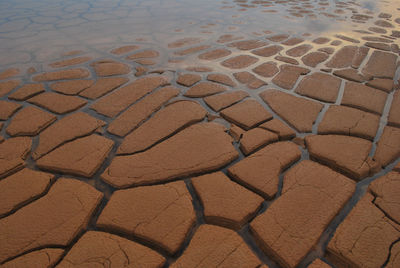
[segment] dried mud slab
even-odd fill
[[[199,46],[193,47],[177,51],[174,52],[174,54],[180,56],[184,56],[196,53],[210,48],[212,46],[208,45],[201,45]]]
[[[281,42],[289,38],[289,35],[285,34],[277,34],[279,35],[275,35],[265,38],[267,39],[274,42]]]
[[[147,96],[137,103],[129,108],[120,115],[112,122],[110,124],[107,131],[115,135],[124,136],[134,129],[138,127],[142,123],[153,113],[159,109],[167,102],[171,99],[179,94],[179,89],[172,87],[164,87],[154,93]]]
[[[234,73],[234,78],[235,76],[236,80],[243,84],[246,84],[247,87],[251,89],[257,89],[265,85],[267,85],[267,83],[259,79],[253,74],[245,71],[243,72]]]
[[[346,177],[312,161],[305,160],[298,164],[285,175],[283,187],[281,196],[268,208],[266,212],[257,217],[250,225],[251,230],[259,244],[265,253],[271,255],[278,263],[284,267],[296,267],[307,254],[318,242],[322,234],[332,220],[336,216],[353,194],[355,190],[355,183]]]
[[[231,87],[235,87],[236,85],[236,83],[232,81],[232,80],[228,75],[222,74],[210,74],[207,76],[207,80],[214,82],[215,82],[226,85]]]
[[[119,55],[125,54],[134,50],[140,49],[139,48],[139,46],[135,45],[126,45],[128,46],[124,46],[117,48],[116,48],[112,50],[111,51],[112,54]]]
[[[285,48],[279,45],[272,45],[270,46],[258,49],[251,51],[252,54],[264,57],[270,57],[278,53]]]
[[[72,80],[70,81],[64,81],[52,83],[50,86],[51,89],[57,92],[68,95],[76,95],[80,93],[80,92],[93,85],[94,81],[92,80]]]
[[[390,110],[388,118],[388,124],[398,127],[400,127],[400,90],[397,90],[394,94]]]
[[[99,128],[105,125],[105,122],[97,119],[83,112],[79,112],[74,114],[69,115],[59,120],[43,131],[39,136],[39,143],[35,150],[32,154],[33,159],[37,159],[41,157],[59,146],[67,142],[75,139],[81,137],[91,134]]]
[[[376,151],[373,158],[377,161],[384,167],[386,166],[400,157],[400,129],[395,127],[386,126],[383,131],[382,135],[377,143]]]
[[[201,76],[196,74],[181,74],[177,77],[179,78],[176,80],[177,83],[184,86],[189,87],[193,85],[201,80]]]
[[[307,136],[305,139],[311,158],[316,160],[342,172],[352,178],[358,180],[360,180],[376,172],[379,165],[368,156],[372,146],[371,141],[355,137],[338,135],[314,135],[312,136]]]
[[[138,52],[130,55],[126,57],[126,59],[131,60],[141,59],[146,58],[144,59],[151,58],[155,58],[159,56],[159,52],[155,50],[143,50],[145,51]]]
[[[328,259],[336,265],[352,267],[381,267],[385,263],[390,251],[391,245],[400,238],[400,226],[396,224],[386,217],[382,211],[377,207],[373,203],[374,198],[371,194],[367,193],[357,204],[337,229],[333,237],[327,247],[327,251]],[[390,261],[386,267],[392,267]]]
[[[358,71],[352,68],[350,68],[346,69],[336,70],[332,73],[337,76],[345,79],[348,80],[361,83],[365,81],[367,79],[362,74],[358,73]]]
[[[319,113],[322,109],[323,105],[319,103],[301,98],[285,93],[272,89],[270,89],[260,93],[260,97],[280,116],[292,126],[300,132],[311,132],[313,123],[314,123]]]
[[[140,78],[102,98],[92,105],[90,108],[101,114],[110,117],[114,117],[130,105],[138,100],[155,89],[161,86],[167,85],[168,81],[166,77],[160,76],[150,76],[146,77]]]
[[[97,80],[94,84],[80,92],[79,95],[83,97],[91,99],[95,99],[100,97],[108,93],[129,81],[128,78],[122,77],[109,77],[105,78],[101,78]]]
[[[223,110],[220,113],[221,116],[227,120],[247,130],[259,124],[272,118],[272,116],[260,103],[253,99],[249,99],[241,102]]]
[[[95,231],[89,231],[82,236],[63,259],[57,266],[58,268],[95,267],[99,266],[106,267],[126,267],[126,265],[133,267],[142,267],[157,268],[162,267],[165,262],[165,258],[156,252],[140,244],[112,234]]]
[[[178,48],[182,47],[196,44],[201,42],[203,40],[200,38],[188,37],[184,37],[186,38],[179,39],[175,41],[168,44],[168,48]]]
[[[54,62],[48,65],[51,66],[53,68],[58,68],[70,66],[81,64],[86,62],[92,59],[93,58],[89,57],[81,56],[83,57],[78,57],[70,59],[62,60],[63,61]]]
[[[308,267],[309,268],[331,268],[333,267],[324,262],[320,259],[317,259],[311,263]]]
[[[160,111],[128,135],[126,136],[116,154],[131,154],[142,151],[150,147],[160,141],[182,129],[197,122],[202,121],[208,112],[200,105],[197,102],[182,100],[169,105]]]
[[[228,88],[219,84],[211,82],[201,82],[187,90],[184,96],[194,98],[203,97],[226,91]]]
[[[278,141],[279,138],[277,134],[262,128],[254,128],[244,132],[240,141],[240,148],[242,152],[246,155],[248,155],[252,153],[259,148],[265,145],[269,144],[273,142]]]
[[[31,138],[25,137],[17,137],[15,138],[10,138],[1,143],[0,144],[0,178],[5,177],[21,169],[25,166],[25,160],[31,150],[32,142]]]
[[[190,230],[196,221],[196,215],[192,203],[192,198],[183,181],[179,181],[161,185],[137,187],[133,189],[121,190],[114,192],[110,200],[107,204],[100,216],[97,222],[97,226],[103,229],[116,231],[135,236],[154,245],[162,248],[173,254],[180,248]]]
[[[360,109],[369,112],[375,113],[381,115],[383,111],[386,101],[387,97],[387,93],[358,83],[352,82],[346,82],[343,96],[341,104],[344,105]]]
[[[56,182],[45,196],[34,202],[22,208],[13,214],[0,220],[0,264],[6,260],[33,249],[38,248],[52,246],[68,246],[77,235],[77,234],[85,229],[94,211],[102,198],[102,194],[88,184],[72,179],[60,178]]]
[[[115,187],[120,188],[137,185],[166,181],[171,179],[215,170],[231,162],[238,157],[238,153],[232,145],[232,139],[226,132],[222,125],[210,123],[192,125],[172,137],[144,152],[129,156],[118,156],[114,158],[110,165],[102,175],[102,179]]]
[[[307,74],[311,71],[310,70],[306,68],[289,65],[280,65],[280,71],[272,80],[273,83],[278,86],[285,89],[292,89],[300,76],[303,75]]]
[[[379,51],[375,50],[372,54],[364,68],[362,70],[362,74],[369,76],[381,78],[386,78],[393,79],[397,68],[396,63],[398,56],[392,53]]]
[[[270,61],[272,62],[266,62],[252,69],[253,72],[263,77],[270,78],[268,77],[272,77],[279,72],[279,70],[276,62]]]
[[[73,79],[80,79],[88,77],[90,73],[87,69],[79,68],[75,68],[77,69],[60,70],[60,71],[49,72],[41,74],[39,74],[33,77],[33,81],[39,82],[50,81],[62,80]]]
[[[11,136],[35,136],[49,125],[56,120],[56,116],[33,106],[29,106],[24,108],[13,117],[6,130],[7,134]]]
[[[6,101],[0,100],[0,120],[6,120],[11,117],[14,113],[22,107],[21,104],[20,104],[13,102]]]
[[[20,75],[20,70],[17,68],[10,68],[6,70],[5,70],[0,73],[0,80],[7,79],[18,75],[19,73]]]
[[[28,253],[3,264],[1,267],[4,268],[30,267],[53,268],[56,263],[60,260],[64,253],[64,249],[54,248],[46,248],[44,249],[38,250]]]
[[[81,176],[90,177],[94,174],[101,165],[111,150],[114,143],[113,141],[102,136],[93,134],[89,136],[69,142],[57,148],[36,161],[37,166],[42,169]]]
[[[359,137],[366,139],[373,140],[377,132],[379,125],[380,117],[374,114],[366,112],[356,109],[344,106],[331,105],[328,109],[318,127],[318,134],[337,134],[354,136]]]
[[[288,140],[294,138],[296,135],[295,131],[293,130],[281,121],[275,118],[271,120],[264,123],[258,126],[261,128],[268,130],[277,134],[279,138],[279,140]]]
[[[356,46],[344,46],[336,52],[333,56],[325,65],[329,68],[342,68],[351,67],[353,62],[353,58],[355,57],[357,53],[359,48]]]
[[[325,61],[329,58],[329,54],[328,54],[324,52],[320,52],[316,51],[318,52],[312,52],[306,55],[301,58],[302,61],[306,66],[315,67],[319,64]]]
[[[247,55],[240,55],[228,59],[222,62],[221,65],[230,69],[242,69],[247,67],[259,61],[260,60],[255,57]]]
[[[204,100],[208,106],[212,108],[213,110],[217,112],[249,96],[247,92],[240,90],[241,91],[236,91],[210,96],[204,98]]]
[[[17,90],[8,96],[9,99],[14,100],[20,101],[24,101],[36,95],[45,91],[44,85],[42,84],[25,84]]]
[[[376,78],[372,80],[367,82],[366,85],[372,87],[382,90],[389,93],[390,92],[392,91],[394,86],[394,82],[393,79],[388,79]]]
[[[120,75],[127,74],[130,72],[130,68],[128,65],[110,60],[102,60],[104,61],[100,61],[92,63],[91,65],[94,69],[94,70],[97,75],[102,77],[107,76]]]
[[[216,267],[225,268],[232,267],[255,268],[261,265],[260,261],[248,247],[237,233],[231,230],[221,227],[205,224],[199,227],[193,237],[188,246],[181,256],[175,262],[170,265],[171,268],[186,267],[208,267],[212,268]]]
[[[263,201],[263,198],[232,181],[222,172],[217,172],[197,177],[192,179],[192,183],[197,194],[204,208],[204,215],[207,222],[213,224],[220,225],[235,229],[239,229],[252,218],[260,207]]]
[[[333,103],[336,101],[339,91],[341,83],[340,79],[328,74],[320,73],[314,73],[310,75],[303,78],[299,84],[295,91],[301,95],[313,98],[319,100]]]
[[[313,46],[308,44],[304,44],[290,49],[286,51],[286,54],[289,56],[294,57],[298,57],[302,56],[312,49],[313,47]]]
[[[36,171],[26,168],[0,181],[0,218],[11,212],[17,209],[30,202],[45,192],[54,178],[54,175],[52,174]]]
[[[9,80],[11,81],[0,82],[0,97],[2,97],[7,94],[18,86],[21,82],[22,81],[16,80]]]
[[[232,53],[230,50],[225,49],[221,48],[222,49],[217,49],[205,52],[199,55],[198,58],[204,60],[214,60],[228,56]]]
[[[29,99],[28,102],[36,105],[58,114],[63,114],[71,112],[76,110],[87,104],[87,101],[81,98],[74,96],[68,96],[52,92],[46,92]]]
[[[250,50],[262,47],[267,45],[268,44],[267,42],[255,39],[256,40],[246,40],[238,41],[231,43],[226,46],[230,47],[234,47],[240,50]]]
[[[228,169],[228,172],[236,181],[259,194],[267,199],[272,199],[278,191],[279,177],[281,172],[295,162],[300,159],[301,153],[299,148],[294,143],[288,142],[280,142],[269,145],[248,157],[242,160]]]
[[[370,184],[368,189],[375,197],[373,203],[379,208],[387,215],[393,220],[400,224],[400,197],[399,193],[400,185],[400,173],[396,172],[389,172],[389,173],[377,179]]]

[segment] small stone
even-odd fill
[[[252,268],[260,267],[261,263],[253,252],[249,248],[237,233],[229,229],[212,225],[204,224],[199,227],[193,237],[188,246],[180,257],[175,262],[170,265],[171,268],[190,267],[207,267],[214,268],[218,267],[223,268],[235,267]]]
[[[370,175],[374,170],[373,165],[377,165],[379,163],[374,163],[368,156],[373,144],[367,140],[355,137],[338,135],[312,135],[305,138],[307,147],[310,154],[311,158],[316,160],[342,172],[352,178],[358,180],[360,180]]]
[[[100,61],[92,63],[91,65],[94,69],[97,75],[102,77],[107,76],[109,76],[127,74],[131,71],[128,65],[110,60],[102,60],[104,61]]]
[[[259,126],[259,127],[270,131],[276,133],[281,141],[284,140],[289,140],[295,137],[296,133],[289,127],[281,121],[275,118],[260,125]]]
[[[370,112],[378,114],[382,114],[385,104],[387,97],[387,93],[358,83],[352,82],[346,82],[344,93],[341,104],[364,110]]]
[[[114,117],[130,105],[138,100],[155,89],[161,86],[167,85],[168,81],[166,77],[160,76],[146,76],[138,79],[102,98],[92,105],[90,108],[101,114],[110,117]]]
[[[276,62],[266,62],[252,69],[253,72],[261,76],[269,78],[270,77],[272,77],[279,72],[279,70]]]
[[[29,106],[24,108],[14,116],[7,128],[6,131],[10,136],[36,136],[40,132],[47,127],[57,119],[55,115],[51,114],[33,106]]]
[[[93,85],[94,81],[92,80],[73,80],[69,81],[66,81],[56,82],[50,85],[50,88],[55,91],[63,94],[70,95],[75,95],[79,93],[89,87]]]
[[[210,82],[201,82],[196,85],[190,88],[184,95],[184,96],[194,98],[203,97],[226,91],[227,89],[226,87],[216,83]]]
[[[92,215],[102,199],[102,194],[86,183],[73,179],[59,178],[45,196],[30,204],[20,209],[13,214],[0,220],[0,264],[6,260],[17,256],[28,251],[50,245],[60,247],[67,247],[74,240],[77,235],[85,230]]]
[[[177,80],[175,81],[179,84],[184,86],[189,87],[193,85],[201,80],[201,76],[196,74],[180,74]]]
[[[204,215],[207,223],[225,226],[231,228],[238,230],[253,217],[262,204],[263,198],[257,195],[229,179],[223,172],[216,172],[191,179],[193,186],[204,208]]]
[[[17,68],[10,68],[5,70],[0,73],[0,80],[7,79],[15,76],[19,74],[20,72],[21,71]]]
[[[242,72],[234,73],[234,77],[241,83],[245,84],[251,89],[257,89],[265,85],[267,85],[267,83],[259,79],[254,75],[249,72],[243,71],[245,72]]]
[[[5,177],[21,169],[25,166],[25,160],[29,153],[31,149],[32,143],[32,139],[25,137],[18,137],[14,138],[10,138],[1,143],[0,144],[0,178]]]
[[[68,96],[52,92],[44,92],[28,100],[29,103],[35,104],[52,112],[59,114],[63,114],[71,112],[76,110],[87,104],[87,101],[75,96]]]
[[[180,130],[188,126],[203,120],[208,112],[203,107],[196,102],[183,100],[172,103],[167,106],[152,117],[132,132],[126,136],[116,154],[131,154],[146,150],[158,142],[172,135]]]
[[[363,75],[358,73],[358,71],[352,68],[347,68],[349,69],[343,69],[334,71],[333,74],[339,77],[352,81],[361,83],[365,81],[366,79]]]
[[[259,56],[266,57],[270,57],[278,53],[285,48],[279,45],[272,45],[270,46],[258,49],[251,51],[251,53]]]
[[[0,82],[0,97],[2,97],[4,96],[17,87],[21,82],[18,80],[10,80],[8,81]]]
[[[228,76],[224,74],[210,74],[207,76],[207,80],[214,82],[220,83],[231,87],[235,87],[236,85],[236,83],[232,81],[232,79]]]
[[[228,169],[229,175],[233,177],[235,181],[243,185],[267,199],[273,199],[278,190],[279,178],[280,173],[292,164],[300,159],[301,155],[301,151],[294,143],[288,142],[278,142],[269,145],[253,154],[245,158]]]
[[[368,61],[366,65],[362,70],[362,74],[369,76],[381,78],[386,78],[393,79],[397,68],[396,63],[397,59],[397,55],[388,52],[378,51],[375,50],[372,54]]]
[[[290,49],[286,51],[286,54],[289,56],[294,57],[298,57],[302,56],[312,49],[313,47],[313,46],[308,44],[304,44]]]
[[[353,60],[353,59],[357,53],[359,48],[356,46],[344,46],[334,54],[334,55],[325,65],[329,68],[344,68],[351,67]]]
[[[65,143],[87,135],[89,135],[96,131],[99,128],[105,125],[105,122],[97,119],[87,114],[82,112],[78,112],[64,117],[56,122],[40,133],[39,138],[39,143],[35,150],[32,154],[32,158],[36,160],[59,146]]]
[[[244,132],[245,134],[245,130],[244,130],[237,126],[233,124],[232,123],[229,131],[229,134],[233,137],[235,142],[238,142],[241,138],[243,134]]]
[[[357,204],[336,230],[334,235],[327,247],[327,251],[328,259],[336,265],[346,266],[369,267],[383,267],[386,261],[392,244],[400,238],[400,226],[396,224],[386,217],[383,212],[374,205],[373,201],[374,197],[368,192]]]
[[[391,125],[398,127],[400,127],[400,92],[398,89],[394,94],[391,106],[389,113],[388,120],[388,124]]]
[[[309,73],[310,71],[309,69],[285,64],[280,66],[280,71],[272,80],[274,84],[280,86],[281,88],[288,89],[292,89],[300,76],[300,75],[304,75]]]
[[[400,157],[400,129],[395,127],[386,126],[383,131],[383,133],[377,143],[377,147],[373,159],[380,163],[384,167],[391,163]]]
[[[249,96],[247,92],[241,90],[239,91],[234,91],[226,93],[224,93],[216,95],[209,96],[204,98],[205,103],[215,111],[218,112],[223,109],[230,106],[235,103]]]
[[[366,112],[356,109],[344,106],[331,105],[328,109],[318,127],[318,134],[335,134],[348,135],[355,136],[371,140],[373,141],[379,126],[380,117],[374,114]]]
[[[54,68],[58,68],[75,65],[81,64],[86,62],[92,59],[90,58],[92,57],[87,57],[81,56],[83,57],[78,57],[70,59],[68,59],[56,62],[49,64],[50,66]]]
[[[305,160],[294,167],[285,174],[283,187],[281,196],[271,204],[265,213],[264,213],[254,219],[250,225],[250,229],[264,252],[271,255],[283,267],[296,267],[312,248],[315,247],[324,231],[350,198],[355,190],[355,183],[346,177],[312,161]]]
[[[59,268],[69,268],[88,265],[99,265],[103,266],[112,265],[112,267],[123,267],[127,265],[134,267],[144,267],[155,268],[162,267],[165,262],[165,258],[156,252],[138,243],[132,241],[112,234],[95,231],[87,231],[73,246],[68,253],[57,266]]]
[[[98,135],[93,134],[89,136],[69,142],[52,151],[38,160],[36,162],[37,166],[42,169],[63,173],[71,174],[80,176],[89,177],[93,176],[93,175],[101,165],[111,150],[114,143],[113,141]]]
[[[278,141],[278,135],[272,132],[262,128],[254,128],[250,130],[243,133],[242,137],[240,141],[240,148],[242,152],[246,155],[248,155],[252,153],[256,150],[265,145],[269,144],[273,142]]]
[[[400,185],[400,173],[394,172],[389,172],[389,173],[379,178],[374,181],[369,185],[368,189],[375,197],[374,204],[387,214],[392,219],[398,223],[400,222],[400,197],[399,193]]]
[[[14,113],[22,107],[21,104],[20,104],[13,102],[6,101],[0,100],[0,120],[6,120],[11,117]]]
[[[234,47],[240,50],[250,50],[262,47],[267,45],[267,42],[259,40],[241,40],[243,41],[238,41],[231,43],[226,46],[230,47]]]
[[[16,258],[3,264],[1,268],[8,268],[27,267],[31,267],[52,268],[60,260],[64,253],[64,249],[54,248],[44,248],[46,249],[37,250],[26,254]]]
[[[20,101],[24,101],[36,95],[45,91],[44,85],[42,84],[25,84],[17,90],[8,96],[9,99]]]
[[[148,70],[147,68],[142,66],[139,66],[135,68],[136,71],[135,76],[138,77],[143,76]]]
[[[228,59],[222,62],[221,65],[223,65],[225,67],[232,69],[240,69],[245,68],[259,61],[260,60],[255,57],[247,55],[240,55]]]
[[[222,125],[214,123],[195,124],[185,129],[168,139],[144,152],[132,155],[115,157],[109,166],[101,176],[104,181],[118,188],[133,186],[165,181],[180,177],[212,171],[224,166],[231,162],[238,157],[238,153],[232,145],[232,139],[229,135],[225,133],[225,129]]]
[[[329,56],[327,53],[321,52],[312,52],[306,55],[301,58],[302,62],[307,66],[314,67],[316,67],[318,64],[323,62],[329,58]]]
[[[155,50],[143,50],[145,51],[138,52],[130,55],[126,57],[126,59],[131,60],[141,59],[146,58],[155,58],[159,56],[159,52]]]
[[[272,116],[260,103],[252,99],[248,99],[250,100],[245,100],[221,111],[221,116],[227,120],[247,130],[259,124],[272,118]]]
[[[62,80],[73,79],[80,79],[88,77],[90,73],[87,69],[79,68],[74,69],[62,70],[58,71],[50,72],[39,74],[33,77],[33,80],[37,82],[48,81]]]
[[[78,94],[80,95],[80,96],[91,99],[95,99],[100,97],[106,94],[124,84],[130,81],[126,78],[122,77],[108,77],[106,78],[102,78],[98,79],[95,83]]]
[[[271,109],[275,112],[297,130],[300,132],[312,132],[312,126],[323,107],[320,103],[301,98],[273,89],[270,89],[260,93],[260,97],[271,107]]]
[[[130,235],[136,236],[155,245],[166,249],[169,253],[174,254],[182,245],[188,233],[195,223],[196,219],[196,215],[192,203],[192,198],[183,181],[179,181],[161,185],[139,187],[131,189],[121,190],[114,192],[106,206],[101,213],[97,222],[97,226],[103,229],[115,231]]]
[[[337,98],[341,84],[341,80],[331,75],[317,72],[305,77],[302,79],[295,91],[299,94],[319,100],[334,103]]]
[[[139,48],[139,46],[135,45],[126,45],[128,46],[123,46],[112,50],[111,53],[117,55],[125,54],[134,50],[140,49]]]
[[[36,171],[29,169],[24,169],[0,181],[0,201],[0,217],[3,217],[7,214],[18,209],[24,205],[29,203],[44,193],[50,187],[50,183],[54,180],[54,175],[47,173]]]

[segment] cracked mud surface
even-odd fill
[[[190,5],[173,1],[64,1],[28,3],[24,0],[0,2],[0,267],[253,267],[257,268],[400,267],[400,5],[394,1],[269,0],[265,1],[238,0],[194,2]]]

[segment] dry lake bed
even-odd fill
[[[2,0],[0,4],[0,268],[83,267],[167,267],[284,268],[400,267],[400,2],[396,0],[203,0],[133,0],[76,0],[62,1]]]

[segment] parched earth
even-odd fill
[[[90,57],[84,50],[64,53],[59,60],[26,71],[16,67],[5,68],[0,74],[0,267],[312,267],[400,267],[400,116],[399,57],[400,19],[385,13],[376,16],[356,14],[351,18],[355,23],[372,20],[374,26],[349,36],[337,33],[327,36],[264,32],[260,35],[223,34],[213,41],[192,37],[178,38],[164,49],[133,43],[114,47],[99,58]],[[243,9],[266,5],[271,1],[235,1]],[[291,16],[306,16],[307,7],[290,9]],[[167,58],[168,67],[159,63]]]

